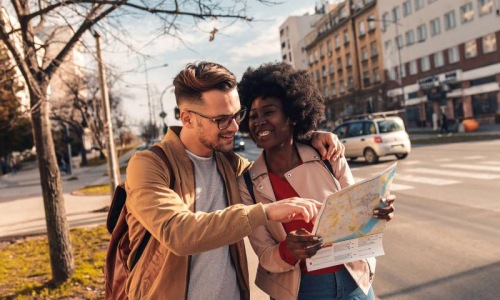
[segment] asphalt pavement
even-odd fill
[[[31,166],[20,170],[15,174],[7,174],[0,177],[0,212],[2,212],[0,220],[0,240],[7,240],[18,237],[41,234],[46,232],[46,226],[39,172],[35,164]],[[106,174],[106,164],[98,166],[90,167],[74,167],[72,176],[63,175],[63,189],[66,208],[66,212],[70,227],[94,226],[105,223],[107,212],[105,208],[110,204],[111,196],[78,196],[70,194],[76,190],[91,185],[98,185],[108,183],[109,179]],[[416,143],[420,140],[439,139],[449,136],[463,137],[466,142],[466,137],[482,135],[491,135],[500,136],[500,124],[482,124],[476,132],[456,132],[449,134],[441,134],[428,128],[424,129],[418,128],[408,130],[412,141]],[[119,158],[121,164],[126,163],[136,150],[131,150]],[[122,181],[126,178],[122,174]]]

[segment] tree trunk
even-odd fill
[[[43,197],[48,239],[53,282],[58,285],[66,281],[72,274],[74,270],[74,261],[69,232],[69,226],[66,217],[65,206],[63,194],[61,176],[57,165],[49,115],[48,101],[46,101],[46,95],[41,99],[31,92],[32,114],[32,126],[35,143]],[[46,91],[43,87],[41,90]]]

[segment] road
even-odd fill
[[[500,139],[491,141],[460,143],[415,147],[407,159],[398,161],[398,167],[393,186],[393,192],[397,197],[396,216],[387,226],[384,236],[385,256],[379,257],[374,287],[377,295],[380,299],[497,299],[500,292],[500,153]],[[361,160],[349,163],[357,181],[366,178],[396,161],[394,157],[381,158],[380,164],[368,165]],[[246,151],[241,154],[253,160],[260,151],[247,139]],[[254,265],[258,261],[249,247],[249,265]],[[254,293],[253,299],[266,299],[261,293]],[[252,269],[251,276],[255,276]]]

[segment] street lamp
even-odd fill
[[[400,87],[402,99],[403,106],[406,113],[406,105],[405,96],[402,79],[402,66],[400,49],[399,44],[397,41],[399,40],[399,26],[402,26],[402,24],[398,23],[397,20],[393,20],[381,19],[383,20],[376,19],[372,17],[368,17],[368,22],[379,22],[383,23],[385,28],[385,26],[386,22],[394,24],[396,37],[396,44],[398,59],[398,82]]]
[[[153,126],[153,116],[151,100],[149,86],[149,82],[148,71],[151,70],[166,67],[169,65],[166,63],[162,65],[149,68],[147,66],[147,62],[145,57],[144,59],[144,70],[146,82],[146,87],[148,103],[149,120],[149,124],[151,136],[151,139],[154,139],[156,136],[154,127],[155,128],[157,126]]]
[[[162,91],[162,92],[159,99],[160,103],[161,112],[160,113],[160,117],[162,118],[163,126],[163,133],[166,134],[168,128],[165,122],[165,118],[167,115],[167,114],[164,110],[163,104],[163,100],[162,100],[165,93],[169,88],[173,87],[173,84],[169,85]]]

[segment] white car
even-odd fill
[[[380,156],[394,155],[399,159],[405,159],[411,151],[411,144],[408,133],[406,132],[403,120],[399,117],[378,117],[373,119],[353,120],[343,123],[336,127],[333,131],[345,146],[345,157],[354,160],[359,157],[364,157],[367,163],[371,164],[378,162]]]

